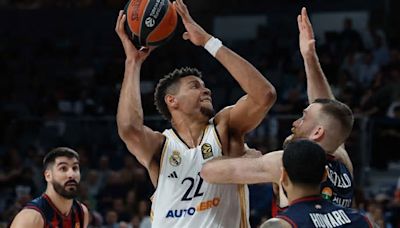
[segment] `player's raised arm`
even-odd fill
[[[311,103],[318,98],[322,98],[335,99],[328,82],[322,69],[319,60],[316,50],[314,34],[312,26],[305,7],[303,7],[300,14],[297,18],[299,33],[299,44],[301,53],[304,60],[305,69],[307,77],[307,90],[309,103]]]
[[[265,116],[266,113],[274,103],[276,99],[276,93],[275,89],[268,81],[253,65],[228,48],[222,45],[221,41],[213,37],[209,34],[192,19],[186,6],[182,0],[178,0],[174,2],[177,12],[181,17],[186,30],[182,37],[186,40],[190,40],[195,45],[205,47],[230,73],[247,95],[241,99],[231,108],[226,110],[224,118],[228,120],[227,123],[230,131],[234,131],[238,135],[243,135],[256,127]],[[219,121],[218,115],[215,121]]]
[[[145,126],[144,127],[143,113],[141,101],[140,86],[140,72],[142,64],[152,50],[146,49],[137,50],[127,35],[124,28],[124,24],[126,20],[126,17],[121,10],[116,23],[115,29],[122,43],[126,56],[124,76],[118,105],[117,117],[118,133],[127,146],[130,152],[135,155],[139,162],[148,169],[154,155],[160,148],[164,138],[159,132],[156,132]]]

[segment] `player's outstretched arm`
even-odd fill
[[[182,0],[176,0],[174,4],[178,13],[182,19],[186,31],[183,35],[184,40],[189,40],[194,44],[203,47],[212,43],[213,48],[216,53],[213,53],[218,61],[226,68],[241,87],[245,91],[247,95],[241,99],[233,106],[229,109],[225,110],[223,119],[228,120],[227,124],[229,131],[233,131],[237,135],[242,135],[254,129],[263,119],[266,113],[274,103],[276,99],[276,93],[275,89],[261,73],[252,65],[227,47],[218,45],[218,41],[209,34],[200,26],[196,23],[190,15],[188,9]],[[219,119],[217,114],[216,121],[218,124]],[[242,153],[237,155],[242,155],[243,151],[239,151]],[[214,48],[219,46],[219,48]]]
[[[150,168],[150,164],[156,152],[159,151],[164,138],[161,133],[152,130],[144,125],[142,103],[141,105],[140,82],[140,72],[142,64],[152,50],[146,49],[137,50],[127,35],[124,28],[124,24],[126,20],[126,16],[120,11],[117,20],[115,30],[119,37],[123,46],[126,56],[124,76],[120,93],[117,114],[118,133],[127,146],[130,152],[135,155],[139,162],[148,169]],[[154,184],[153,177],[152,180]]]
[[[230,183],[243,184],[268,183],[268,182],[279,183],[282,163],[282,151],[274,151],[276,152],[271,152],[260,157],[246,157],[246,156],[238,158],[221,157],[211,160],[203,165],[200,175],[206,181],[210,183],[222,183],[226,184]]]
[[[326,77],[321,67],[316,51],[314,34],[312,26],[305,7],[303,7],[300,14],[297,18],[299,33],[299,40],[300,50],[304,60],[305,67],[307,78],[307,88],[308,100],[311,104],[316,98],[322,98],[335,99],[330,86]],[[345,163],[351,163],[346,151],[345,152],[347,157]],[[344,143],[340,146],[344,151]],[[352,170],[352,166],[347,167]]]
[[[10,226],[10,228],[20,228],[25,227],[36,228],[40,228],[44,227],[44,221],[42,215],[38,211],[31,209],[24,209],[18,213]]]
[[[299,33],[299,44],[301,53],[304,60],[305,69],[307,77],[307,90],[309,103],[312,103],[315,99],[320,98],[324,98],[335,99],[328,82],[322,69],[319,60],[318,56],[316,52],[315,41],[313,29],[310,21],[305,7],[303,7],[300,14],[297,18]]]

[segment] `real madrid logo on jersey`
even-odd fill
[[[169,161],[170,165],[174,166],[175,167],[180,165],[181,163],[181,159],[179,151],[175,151],[177,150],[173,151],[171,156],[169,157]]]
[[[205,143],[201,146],[201,150],[204,161],[205,160],[211,157],[213,157],[213,154],[212,147],[209,143]]]

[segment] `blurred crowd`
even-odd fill
[[[50,148],[63,143],[76,149],[80,153],[82,178],[80,199],[89,206],[92,216],[91,225],[99,227],[149,227],[150,196],[154,190],[144,169],[126,150],[119,140],[113,122],[95,141],[90,138],[102,131],[96,129],[102,122],[84,132],[79,120],[95,120],[115,116],[123,70],[124,56],[120,44],[110,28],[107,35],[83,29],[72,37],[60,29],[48,36],[44,32],[25,37],[17,33],[0,34],[0,53],[2,76],[0,82],[0,227],[6,224],[25,203],[42,192],[45,185],[42,177],[41,160],[44,153]],[[386,169],[389,162],[400,160],[400,154],[386,148],[400,148],[400,42],[390,42],[384,29],[373,23],[364,31],[354,30],[351,19],[345,19],[342,31],[325,33],[325,43],[317,42],[320,62],[337,98],[350,106],[358,118],[366,119],[373,138],[370,165],[380,169]],[[300,115],[307,102],[306,81],[302,60],[298,48],[297,30],[291,29],[279,31],[269,26],[259,28],[257,39],[225,42],[229,46],[255,65],[277,88],[278,100],[263,124],[248,137],[249,144],[266,152],[278,148],[290,129],[291,119],[285,121],[280,117]],[[243,93],[236,83],[227,76],[227,72],[204,51],[182,42],[178,36],[154,52],[143,66],[141,89],[145,115],[150,118],[158,116],[153,104],[154,87],[160,77],[177,67],[194,65],[204,72],[206,85],[213,91],[213,100],[216,110],[235,102]],[[400,178],[398,183],[394,183],[384,192],[373,195],[363,191],[361,185],[354,206],[364,211],[383,227],[400,227]],[[24,0],[14,1],[0,0],[0,6],[22,9],[30,9],[58,7],[114,6],[119,9],[125,1],[108,1]],[[253,200],[252,220],[253,226],[268,217],[268,198],[264,201]],[[268,185],[252,186],[253,199],[271,192]],[[349,143],[349,150],[360,150],[352,139],[359,136],[361,129],[356,127]],[[154,129],[165,128],[166,122],[156,121]],[[75,124],[66,124],[65,118],[75,118]]]

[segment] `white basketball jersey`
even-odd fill
[[[199,174],[203,163],[213,158],[222,156],[222,148],[216,132],[214,124],[210,123],[205,130],[200,145],[195,148],[189,148],[172,129],[167,129],[163,133],[166,137],[161,158],[159,175],[157,188],[154,194],[152,208],[152,216],[153,218],[152,227],[157,228],[161,227],[194,228],[245,228],[249,227],[249,222],[248,218],[249,212],[248,190],[247,185],[225,184],[210,184],[204,181]]]

